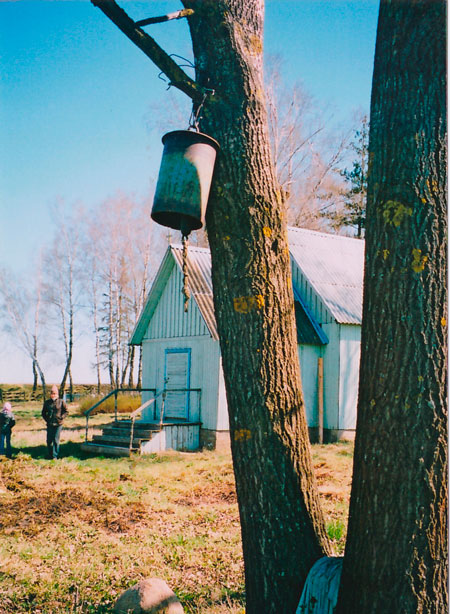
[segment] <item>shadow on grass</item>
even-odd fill
[[[85,451],[81,449],[81,443],[77,443],[68,441],[70,442],[61,443],[59,458],[64,458],[71,457],[80,460],[84,460],[98,456],[90,452]],[[18,447],[13,448],[13,457],[21,453],[29,455],[34,459],[47,459],[47,445],[38,445],[36,446],[27,446],[18,448]]]

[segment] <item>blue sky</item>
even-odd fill
[[[142,197],[149,193],[157,175],[162,148],[160,139],[165,129],[155,129],[158,118],[158,105],[167,107],[175,97],[185,117],[183,128],[187,127],[190,109],[188,100],[181,94],[167,94],[167,84],[158,78],[159,70],[88,0],[0,1],[0,266],[9,266],[24,272],[33,264],[34,255],[53,232],[49,209],[57,199],[94,206],[119,190]],[[356,109],[369,110],[378,5],[378,0],[266,0],[265,51],[267,57],[282,56],[286,85],[301,81],[307,91],[322,105],[330,108],[337,120],[348,121]],[[185,20],[147,27],[149,32],[167,52],[191,58],[189,38]],[[182,5],[177,1],[132,2],[118,1],[135,20],[176,11]],[[26,381],[29,365],[18,357],[16,361],[0,359],[0,381]],[[87,378],[81,371],[76,380]]]

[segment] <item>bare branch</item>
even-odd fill
[[[130,18],[126,12],[118,6],[114,0],[91,0],[92,4],[100,9],[134,44],[142,50],[169,79],[171,85],[182,91],[194,101],[201,102],[205,92],[196,82],[192,80],[160,46]]]
[[[192,15],[195,12],[191,9],[184,9],[159,17],[155,17],[142,20],[135,22],[136,25],[140,27],[153,24],[166,22],[167,21],[179,19]]]

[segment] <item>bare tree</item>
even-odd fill
[[[363,115],[359,121],[360,127],[354,131],[354,139],[350,143],[348,148],[353,157],[351,170],[345,168],[337,172],[347,181],[343,190],[341,202],[330,202],[321,208],[320,215],[324,218],[328,219],[332,228],[338,231],[342,229],[352,229],[358,238],[362,238],[365,226],[368,172],[369,121],[367,116]]]
[[[94,346],[95,358],[93,366],[95,368],[97,380],[97,391],[99,395],[101,391],[101,379],[102,365],[100,345],[100,311],[101,289],[99,281],[99,263],[101,255],[97,241],[98,228],[90,222],[89,213],[87,216],[83,222],[83,226],[84,232],[81,252],[82,256],[82,281],[84,285],[86,298],[88,306],[89,319],[91,319],[92,331],[94,335]]]
[[[346,156],[349,136],[346,132],[342,134],[333,126],[333,122],[299,82],[290,89],[283,85],[280,59],[272,58],[266,84],[269,135],[278,182],[282,188],[288,210],[288,220],[292,225],[318,229],[328,227],[327,221],[319,214],[322,207],[339,207],[345,191],[345,184],[336,169]]]
[[[121,193],[99,205],[85,221],[85,232],[86,240],[84,248],[86,277],[89,289],[88,293],[96,340],[96,365],[99,379],[100,367],[107,367],[111,387],[134,386],[136,372],[135,349],[128,342],[143,306],[150,278],[154,270],[154,265],[162,248],[162,242],[154,231],[154,224],[150,219],[148,202],[139,203]],[[141,368],[141,355],[137,367],[137,377],[139,384]]]
[[[45,398],[46,383],[43,369],[41,365],[41,357],[44,351],[42,338],[45,324],[42,306],[42,284],[41,267],[39,263],[37,273],[33,278],[34,284],[18,279],[16,275],[4,269],[0,271],[0,287],[1,311],[5,320],[4,329],[15,343],[31,360],[33,376],[33,393],[37,390],[39,376]]]
[[[78,220],[80,213],[74,214],[68,212],[68,205],[61,201],[53,208],[53,219],[55,226],[55,233],[52,244],[45,256],[45,299],[50,308],[57,335],[62,343],[65,360],[63,375],[59,386],[61,396],[65,391],[68,379],[70,394],[73,394],[73,381],[71,369],[73,356],[77,311],[79,311],[82,288],[78,268],[79,249],[80,245]]]

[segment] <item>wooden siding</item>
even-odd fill
[[[222,366],[222,360],[219,348],[219,374],[218,397],[218,410],[217,423],[216,430],[225,431],[229,430],[229,419],[227,401],[225,384]]]
[[[144,340],[142,345],[143,357],[143,382],[146,388],[155,388],[162,391],[164,384],[164,359],[166,350],[177,349],[189,349],[191,353],[190,384],[191,389],[201,389],[201,397],[198,404],[197,393],[191,392],[189,407],[189,421],[201,421],[203,428],[215,430],[228,427],[226,404],[225,409],[218,412],[220,367],[220,352],[219,343],[210,337],[201,336],[169,339]],[[158,398],[155,404],[155,410],[151,407],[143,412],[142,421],[154,419],[154,410],[159,417],[161,405],[161,398]],[[143,392],[143,402],[148,399]],[[217,424],[224,424],[224,419],[227,426],[223,427]],[[222,413],[226,415],[225,420]]]
[[[355,429],[356,425],[357,405],[359,374],[361,336],[361,327],[356,325],[341,325],[340,336],[340,378],[339,401],[339,423],[338,428],[342,430]]]
[[[338,429],[339,419],[339,384],[340,362],[340,350],[339,346],[340,332],[340,326],[335,322],[322,325],[330,343],[324,348],[324,360],[323,364],[324,378],[324,429]]]
[[[322,325],[334,322],[335,321],[331,314],[317,294],[306,279],[295,262],[291,257],[291,265],[293,284],[299,294],[310,310],[318,324]]]
[[[199,449],[199,443],[200,425],[196,424],[182,425],[170,424],[164,426],[163,430],[155,434],[151,440],[141,445],[141,454],[148,454],[168,450],[185,450],[194,451]]]
[[[210,337],[210,333],[195,302],[190,299],[187,312],[184,311],[184,296],[182,293],[182,276],[177,267],[174,267],[144,336],[144,340],[198,336],[206,336]]]
[[[302,387],[305,404],[307,423],[309,427],[318,427],[318,359],[322,354],[322,349],[320,346],[306,345],[298,345],[298,350],[301,375]]]

